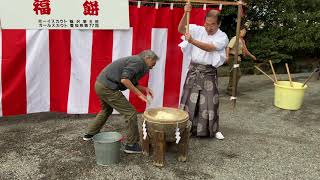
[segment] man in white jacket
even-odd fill
[[[201,26],[190,24],[189,28],[189,32],[186,32],[186,27],[187,21],[186,14],[191,11],[192,8],[190,4],[186,4],[184,8],[185,12],[179,24],[178,31],[185,36],[186,41],[189,43],[182,47],[184,55],[188,55],[190,57],[191,61],[184,86],[180,104],[180,108],[188,112],[190,119],[192,122],[192,134],[196,136],[202,136],[215,137],[218,139],[224,139],[224,137],[219,130],[219,99],[217,77],[217,68],[225,63],[226,57],[225,50],[229,42],[227,35],[219,29],[221,22],[220,12],[215,10],[209,10],[205,17],[204,26]]]

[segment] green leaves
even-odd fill
[[[318,7],[320,7],[320,0],[248,0],[249,8],[247,12],[247,21],[249,21],[251,25],[247,40],[249,48],[259,59],[272,59],[275,63],[282,62],[286,62],[303,56],[314,57],[320,57],[320,12]]]

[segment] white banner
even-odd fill
[[[0,12],[1,28],[6,29],[129,29],[129,4],[128,0],[0,0]]]

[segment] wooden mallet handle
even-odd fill
[[[277,79],[275,71],[271,60],[269,60],[270,65],[272,70],[275,82],[276,83],[277,83]]]
[[[304,82],[302,86],[303,88],[306,84],[311,78],[314,74],[320,70],[320,68],[316,68],[312,73]]]
[[[266,76],[270,79],[275,83],[274,79],[273,79],[262,70],[258,67],[256,66],[254,66],[254,67]]]
[[[288,75],[290,83],[290,86],[293,87],[292,80],[289,68],[287,63],[285,63],[286,68]]]
[[[186,27],[186,33],[189,33],[189,26],[190,16],[190,12],[187,12],[186,17],[186,22],[187,20]],[[187,0],[187,4],[190,4],[190,0]]]

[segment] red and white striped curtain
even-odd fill
[[[116,30],[112,31],[104,30],[0,30],[0,37],[0,111],[0,116],[4,116],[42,112],[65,112],[74,114],[95,113],[101,109],[94,91],[94,83],[98,74],[105,66],[121,57],[137,54],[145,49],[152,49],[159,55],[160,59],[153,70],[141,80],[140,84],[150,87],[154,92],[155,97],[149,107],[177,107],[187,67],[183,60],[183,55],[178,45],[181,41],[181,35],[177,30],[180,19],[183,14],[183,8],[166,8],[142,7],[130,6],[130,30]],[[138,111],[142,112],[147,108],[145,103],[138,99],[134,94],[124,91],[125,95]],[[202,25],[206,11],[194,8],[191,15],[191,23]]]

